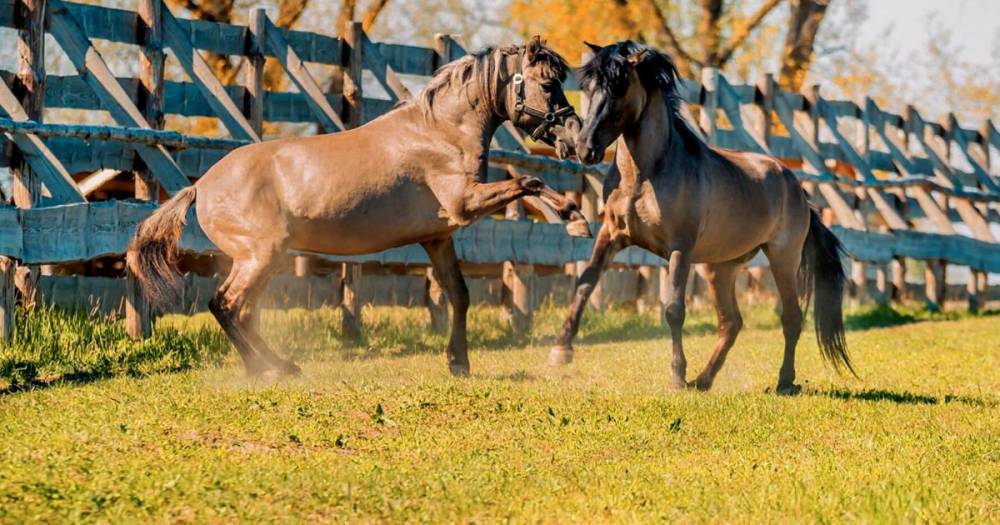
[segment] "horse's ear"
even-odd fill
[[[526,55],[529,61],[529,62],[533,62],[536,56],[541,50],[544,44],[544,43],[539,35],[534,35],[526,46]]]
[[[596,54],[600,53],[603,48],[604,47],[585,41],[584,40],[584,44],[595,54]]]
[[[642,62],[651,55],[651,51],[648,49],[643,49],[631,54],[627,58],[627,60],[630,65],[635,66]]]

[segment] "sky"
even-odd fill
[[[931,16],[950,32],[955,43],[961,46],[961,60],[985,64],[990,62],[995,40],[1000,30],[1000,0],[868,0],[868,18],[860,29],[861,37],[868,41],[876,42],[888,30],[889,41],[906,54],[926,49],[926,36],[925,31],[927,19]]]

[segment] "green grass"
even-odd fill
[[[870,309],[850,314],[848,339],[861,379],[841,378],[822,364],[811,335],[800,343],[798,372],[806,392],[792,399],[770,395],[781,358],[781,332],[776,316],[765,307],[747,311],[747,325],[710,394],[667,390],[668,341],[654,316],[617,311],[586,317],[575,363],[566,369],[546,366],[547,343],[561,321],[562,309],[543,308],[532,336],[516,337],[505,328],[496,309],[475,309],[470,320],[473,376],[451,379],[443,362],[444,335],[426,333],[425,313],[418,309],[377,308],[366,311],[367,337],[359,342],[340,339],[336,312],[269,312],[263,325],[277,351],[300,359],[305,377],[270,385],[245,378],[208,315],[161,319],[156,338],[144,343],[128,343],[120,322],[45,310],[26,317],[17,338],[0,352],[0,520],[136,522],[465,521],[626,522],[659,520],[689,522],[998,522],[1000,502],[1000,320],[999,316]],[[689,315],[686,342],[691,376],[699,370],[714,343],[714,320],[706,312]]]

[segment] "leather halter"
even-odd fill
[[[567,117],[574,114],[576,110],[571,106],[567,106],[553,110],[549,107],[545,112],[530,106],[526,103],[524,90],[525,82],[524,75],[520,72],[516,72],[511,80],[515,86],[515,92],[516,96],[515,105],[515,121],[520,119],[521,114],[525,113],[541,120],[540,124],[531,132],[531,138],[537,141],[545,134],[549,132],[554,125],[558,122],[564,122]]]

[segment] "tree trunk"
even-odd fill
[[[782,88],[795,92],[799,91],[813,59],[815,39],[829,4],[831,0],[791,0],[791,15],[785,41],[780,72],[778,82]]]

